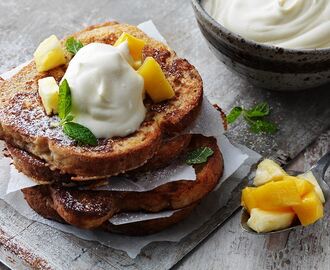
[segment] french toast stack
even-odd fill
[[[144,102],[147,111],[145,119],[137,131],[125,137],[116,137],[108,139],[98,139],[96,146],[80,145],[65,135],[60,127],[51,124],[59,120],[57,115],[46,115],[38,92],[38,80],[51,75],[60,83],[68,65],[63,65],[43,73],[38,72],[33,61],[11,79],[0,83],[0,134],[7,146],[7,151],[11,157],[16,168],[39,184],[22,190],[29,206],[43,217],[87,229],[97,229],[132,235],[150,234],[164,229],[178,222],[188,216],[201,199],[214,189],[218,183],[223,171],[223,160],[215,138],[194,134],[185,134],[184,130],[194,123],[202,104],[203,92],[202,80],[197,70],[187,61],[178,57],[169,47],[151,38],[134,26],[111,22],[92,26],[71,36],[85,44],[95,42],[113,45],[123,32],[145,41],[147,45],[143,49],[143,58],[152,57],[157,61],[175,93],[174,98],[160,103],[154,103],[147,97]],[[213,153],[205,162],[193,165],[196,175],[196,180],[187,179],[166,183],[151,190],[142,192],[130,191],[111,191],[101,187],[111,184],[111,177],[121,175],[133,179],[138,175],[164,168],[181,160],[188,154],[203,147],[211,149]],[[166,210],[177,210],[169,217],[119,225],[113,225],[109,220],[119,213],[134,212],[157,213]],[[68,53],[67,60],[73,57]]]

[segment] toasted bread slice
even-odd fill
[[[169,217],[159,218],[148,220],[118,225],[114,225],[108,221],[106,221],[97,228],[94,229],[110,232],[121,234],[136,236],[141,235],[146,235],[156,233],[161,231],[179,222],[189,216],[198,203],[196,203],[181,209],[177,210],[173,215]],[[33,210],[43,217],[49,219],[54,220],[61,223],[67,223],[54,209],[52,206],[53,204],[52,198],[50,197],[47,189],[30,189],[28,195],[26,195],[26,199]]]
[[[99,139],[97,147],[79,146],[65,135],[60,127],[51,128],[51,123],[59,121],[57,116],[49,117],[45,114],[38,92],[37,80],[47,76],[54,76],[59,83],[65,72],[66,66],[59,67],[44,73],[37,73],[34,61],[24,68],[10,80],[0,83],[0,111],[1,135],[7,142],[32,154],[46,161],[52,170],[58,169],[62,174],[66,173],[83,177],[107,175],[116,175],[140,167],[157,152],[161,144],[163,136],[167,134],[171,135],[181,131],[192,122],[196,116],[201,105],[203,94],[202,80],[196,69],[184,59],[180,59],[168,46],[150,38],[140,30],[134,26],[112,23],[104,24],[90,27],[73,35],[84,44],[95,42],[101,42],[113,45],[123,31],[148,42],[143,51],[143,57],[152,56],[158,61],[175,92],[175,97],[159,104],[153,104],[150,100],[146,99],[147,114],[145,120],[136,132],[123,138]]]
[[[10,155],[16,168],[30,178],[40,184],[46,183],[63,182],[75,181],[79,182],[84,181],[86,185],[90,184],[91,180],[101,180],[98,182],[102,183],[107,176],[101,176],[87,177],[75,176],[68,174],[61,174],[59,170],[50,170],[49,166],[42,160],[25,151],[8,144],[6,146],[8,154]],[[142,172],[142,171],[155,170],[166,166],[186,151],[191,139],[192,134],[183,134],[170,138],[164,139],[157,153],[144,165],[129,173],[133,173],[137,171]]]
[[[168,183],[160,186],[150,191],[142,192],[128,192],[97,190],[82,190],[78,187],[65,187],[61,185],[44,185],[28,188],[22,190],[27,201],[33,209],[42,209],[42,205],[46,204],[54,209],[52,217],[56,211],[58,216],[66,222],[77,227],[91,229],[99,227],[117,213],[124,212],[144,211],[149,212],[157,212],[170,209],[180,209],[196,203],[213,190],[218,183],[223,171],[223,161],[221,153],[214,138],[210,137],[204,137],[200,135],[194,135],[189,146],[190,151],[191,150],[206,146],[211,148],[214,152],[206,163],[195,165],[196,177],[196,181],[182,180]]]

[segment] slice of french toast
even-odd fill
[[[153,234],[161,231],[181,221],[189,216],[198,203],[196,203],[183,208],[179,209],[174,212],[172,216],[166,217],[153,219],[117,225],[112,224],[110,221],[106,221],[96,228],[95,229],[114,233],[135,236],[139,236]],[[25,195],[27,200],[32,209],[44,218],[53,220],[61,223],[68,224],[54,209],[52,206],[53,202],[47,191],[45,192],[41,189],[31,189],[29,195]]]
[[[13,161],[13,163],[17,170],[29,177],[36,182],[41,183],[67,182],[74,181],[81,184],[87,185],[91,182],[99,182],[92,185],[98,185],[103,183],[106,176],[102,175],[103,176],[84,177],[67,174],[63,174],[57,169],[51,171],[46,162],[24,150],[14,147],[8,143],[5,148]],[[142,166],[130,172],[131,173],[149,171],[158,169],[168,165],[182,154],[185,153],[190,142],[192,135],[190,134],[182,134],[184,135],[179,135],[172,138],[163,139],[162,143],[156,154]]]
[[[73,35],[77,39],[86,44],[93,42],[100,42],[113,45],[120,35],[124,32],[128,33],[138,38],[145,40],[147,44],[143,51],[143,57],[153,56],[158,62],[175,92],[175,97],[167,101],[154,105],[150,100],[146,99],[147,114],[145,120],[136,132],[124,138],[98,139],[98,145],[94,147],[80,146],[66,136],[60,127],[52,128],[52,123],[59,121],[57,116],[48,117],[45,113],[38,92],[37,81],[43,77],[52,76],[59,82],[63,76],[67,67],[62,66],[43,73],[38,73],[33,61],[11,79],[0,84],[0,135],[7,143],[24,150],[46,161],[51,170],[59,170],[61,174],[70,174],[88,178],[89,176],[114,175],[140,167],[153,157],[160,147],[164,135],[171,135],[179,132],[192,123],[198,113],[203,96],[203,89],[201,77],[195,68],[185,60],[178,58],[174,52],[167,46],[149,37],[136,27],[112,22],[90,27]]]
[[[196,203],[203,198],[216,187],[223,172],[223,161],[221,153],[214,138],[198,135],[194,135],[188,148],[190,151],[202,147],[210,147],[214,153],[205,163],[196,165],[194,167],[196,174],[196,180],[181,180],[164,184],[152,190],[144,192],[131,192],[81,189],[79,186],[69,187],[58,184],[48,185],[41,185],[29,188],[23,189],[24,196],[31,208],[45,217],[52,218],[56,216],[70,224],[82,228],[91,229],[98,228],[116,214],[123,212],[131,212],[144,211],[153,213],[171,209],[180,209]]]

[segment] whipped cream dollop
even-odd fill
[[[206,11],[216,20],[226,28],[248,39],[261,43],[275,45],[286,48],[299,49],[330,48],[330,0],[203,0],[203,5]]]
[[[125,42],[116,47],[110,45],[99,43],[92,43],[85,46],[77,52],[70,62],[66,72],[63,78],[67,80],[71,90],[72,104],[72,114],[75,116],[74,121],[86,127],[92,131],[97,138],[109,138],[117,136],[124,137],[136,131],[144,120],[146,113],[146,109],[143,102],[144,79],[134,70],[130,64],[133,61],[130,55],[127,42]]]

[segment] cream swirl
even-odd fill
[[[301,49],[326,48],[330,47],[330,0],[204,0],[203,5],[207,12],[222,25],[228,29],[248,39],[261,43],[275,45],[286,48]]]
[[[116,136],[124,137],[136,131],[145,118],[146,112],[143,101],[143,94],[144,82],[142,77],[133,69],[129,63],[132,60],[129,52],[127,41],[116,47],[100,43],[92,43],[87,45],[80,49],[70,62],[63,79],[67,79],[69,85],[71,89],[72,103],[72,112],[75,117],[74,121],[88,128],[94,133],[97,138],[110,138]]]

